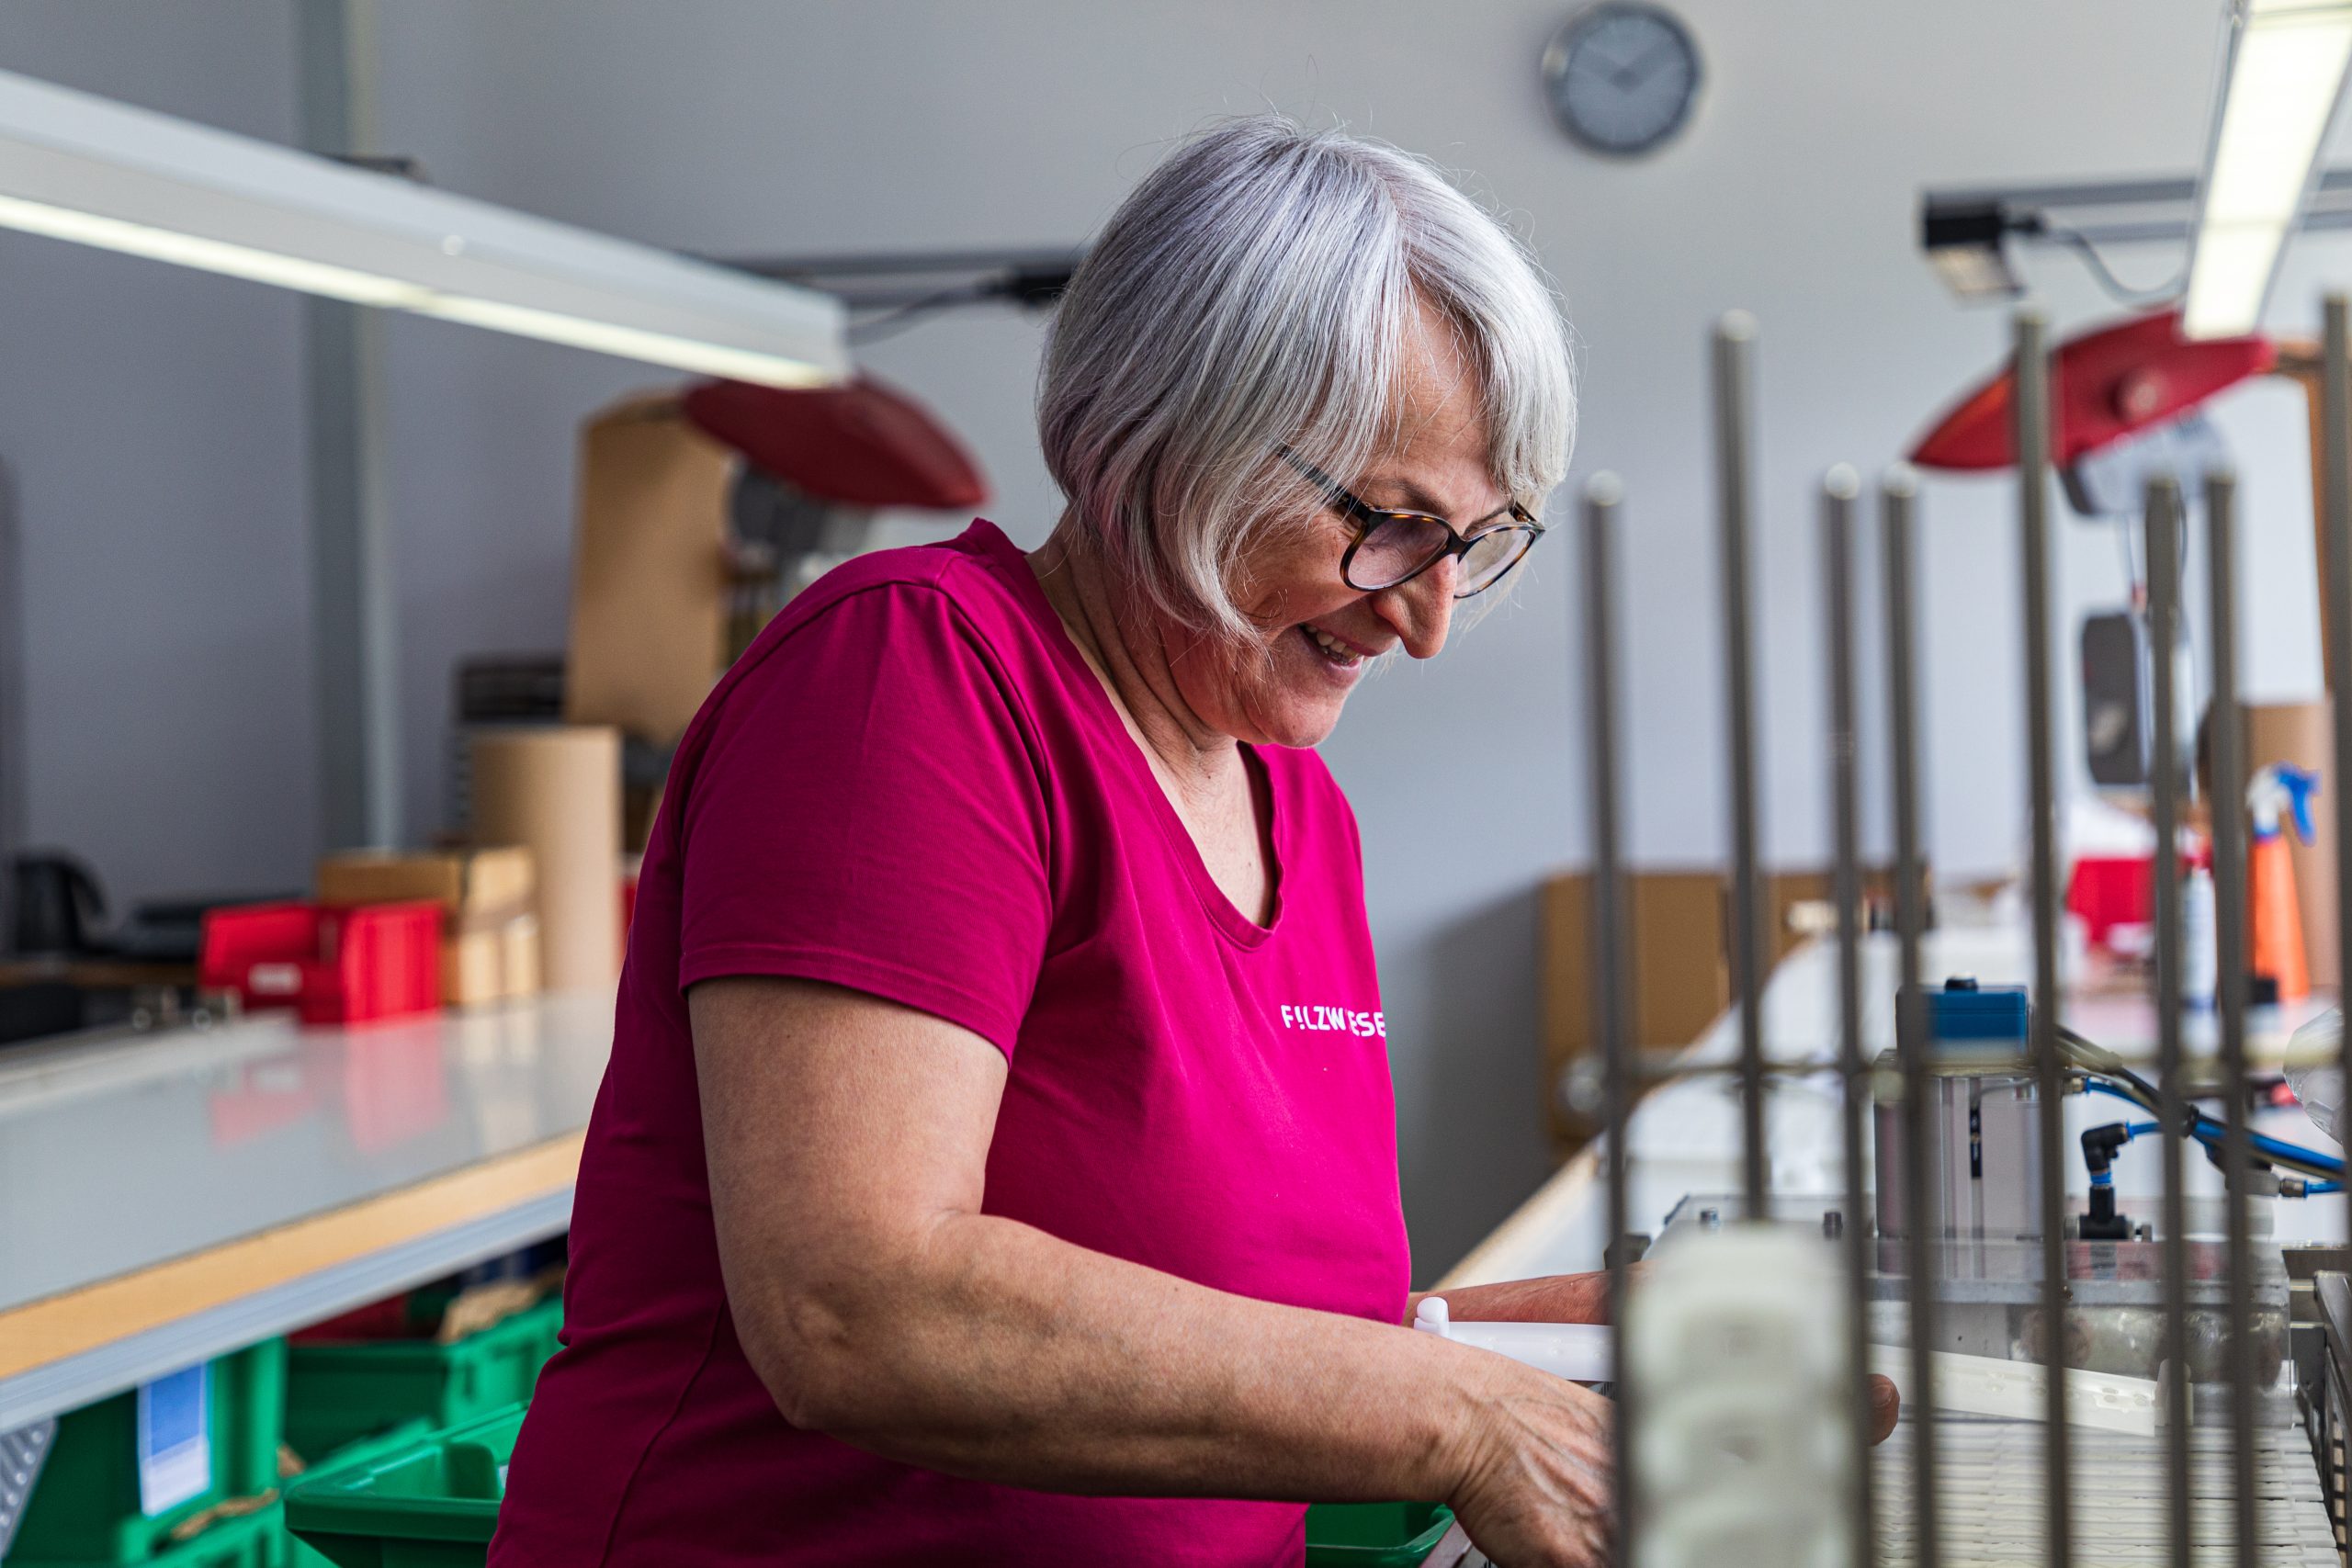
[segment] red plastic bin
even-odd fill
[[[439,1009],[441,905],[432,900],[334,908],[301,901],[232,908],[209,911],[204,919],[199,963],[200,982],[206,989],[235,989],[249,1009],[295,1007],[305,1023],[350,1023],[433,1011]]]

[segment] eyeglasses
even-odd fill
[[[1505,509],[1510,520],[1463,534],[1442,517],[1421,512],[1372,507],[1286,446],[1278,449],[1281,457],[1318,489],[1331,507],[1357,526],[1357,534],[1340,560],[1340,572],[1348,585],[1364,592],[1399,587],[1451,556],[1460,563],[1454,600],[1469,598],[1498,583],[1524,557],[1544,532],[1542,523],[1515,501]]]

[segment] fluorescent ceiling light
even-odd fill
[[[2200,192],[2183,330],[2192,339],[2241,335],[2256,330],[2288,237],[2298,222],[2352,62],[2352,0],[2239,0],[2233,5],[2227,69]]]
[[[368,305],[403,310],[704,374],[786,387],[828,383],[848,373],[842,305],[828,296],[440,191],[0,71],[0,226]]]

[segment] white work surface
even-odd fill
[[[606,991],[341,1029],[302,1029],[286,1013],[262,1013],[209,1030],[72,1038],[0,1049],[0,1432],[561,1232],[568,1227],[579,1144],[610,1051],[613,997]]]
[[[1674,1205],[1687,1194],[1734,1194],[1740,1187],[1741,1120],[1736,1072],[1713,1071],[1665,1083],[1638,1104],[1629,1124],[1628,1229],[1656,1236]],[[1596,1140],[1441,1280],[1443,1287],[1600,1269],[1606,1239],[1605,1144]],[[1825,1197],[1843,1192],[1839,1101],[1833,1074],[1768,1079],[1769,1185],[1776,1194]],[[1773,1063],[1832,1065],[1837,1057],[1837,946],[1826,940],[1812,942],[1785,957],[1766,984],[1762,1011],[1766,1056]],[[2030,983],[2031,950],[2026,933],[2007,927],[1938,931],[1923,942],[1922,975],[1931,987],[1949,976],[1972,976],[1986,986]],[[2067,998],[2060,1014],[2066,1026],[2128,1058],[2154,1054],[2155,1013],[2143,997],[2100,994]],[[1891,933],[1875,933],[1861,949],[1864,1057],[1892,1048],[1899,949]],[[2344,1199],[2274,1200],[2277,1236],[2289,1241],[2342,1240],[2346,1233]],[[2256,1010],[2249,1017],[2249,1059],[2275,1064],[2291,1031],[2332,1003],[2332,998],[2313,998],[2287,1008]],[[2080,1094],[2067,1099],[2067,1186],[2077,1192],[2087,1186],[2075,1138],[2085,1127],[2144,1116],[2120,1100]],[[2119,1198],[2159,1197],[2162,1156],[2155,1137],[2143,1137],[2124,1149],[2115,1165]],[[1730,1067],[1739,1056],[1736,1010],[1686,1052],[1655,1064],[1689,1069]],[[2296,1109],[2262,1112],[2256,1129],[2334,1154],[2336,1148]],[[2185,1165],[2189,1195],[2222,1195],[2219,1175],[2193,1148]],[[2191,1058],[2211,1053],[2215,1030],[2211,1015],[2191,1013],[2183,1032]]]

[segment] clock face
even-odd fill
[[[1690,34],[1674,15],[1644,0],[1603,0],[1573,17],[1553,39],[1542,60],[1544,85],[1555,117],[1566,132],[1590,149],[1618,156],[1649,152],[1673,137],[1689,120],[1701,82],[1701,62]]]

